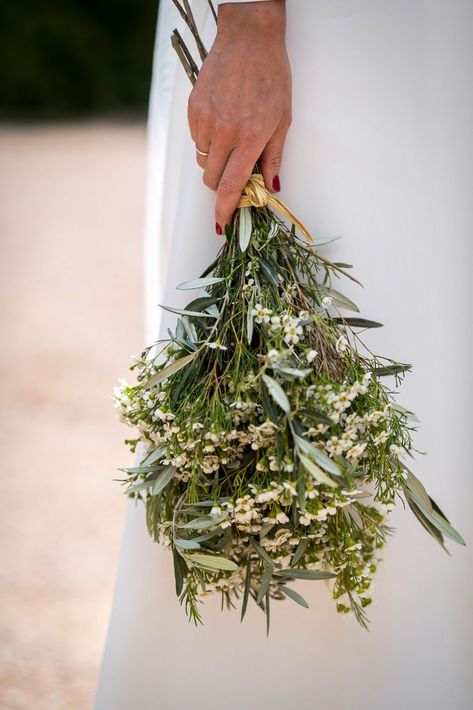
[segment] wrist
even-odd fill
[[[286,0],[268,0],[261,2],[252,2],[234,3],[230,2],[219,5],[218,10],[217,36],[220,40],[227,41],[239,40],[248,37],[263,39],[267,37],[273,42],[279,39],[284,43],[286,22]]]

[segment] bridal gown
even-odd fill
[[[419,451],[411,464],[447,516],[471,545],[471,472],[469,407],[471,398],[470,303],[472,149],[472,46],[473,3],[465,0],[287,0],[287,44],[293,71],[293,122],[287,138],[281,176],[281,197],[317,236],[342,236],[322,250],[330,259],[351,263],[364,289],[345,278],[337,287],[357,303],[362,316],[383,322],[384,327],[362,334],[371,351],[413,364],[403,383],[396,389],[397,401],[415,412],[421,421],[413,443]],[[353,617],[337,615],[327,582],[299,582],[296,587],[310,603],[309,611],[288,600],[272,604],[271,634],[266,638],[264,615],[251,600],[247,616],[241,625],[238,612],[221,611],[218,597],[204,602],[204,627],[190,625],[175,596],[171,554],[147,536],[143,504],[129,500],[112,609],[96,695],[95,710],[268,710],[324,708],[330,710],[464,710],[471,707],[472,564],[470,549],[446,542],[452,554],[449,558],[400,503],[389,519],[396,532],[388,541],[374,584],[374,603],[369,608],[370,632],[361,629]],[[204,186],[188,130],[186,111],[190,85],[170,46],[169,35],[175,26],[188,38],[171,0],[161,0],[149,116],[149,165],[145,243],[146,343],[154,341],[172,322],[172,315],[157,308],[158,303],[182,307],[186,294],[175,290],[176,284],[199,275],[222,244],[214,232],[214,194]],[[191,3],[208,47],[216,29],[205,0]]]

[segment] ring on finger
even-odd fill
[[[209,152],[206,152],[199,149],[196,144],[196,146],[195,148],[197,153],[202,156],[207,157],[209,154]]]

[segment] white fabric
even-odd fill
[[[282,197],[317,235],[344,235],[324,252],[332,259],[352,263],[365,289],[345,280],[339,287],[359,304],[362,316],[383,322],[385,327],[363,335],[372,350],[413,364],[413,370],[398,388],[398,401],[416,412],[422,423],[413,443],[429,456],[417,455],[413,466],[442,508],[471,543],[471,460],[465,444],[471,440],[469,417],[471,378],[468,305],[470,301],[472,67],[470,29],[473,24],[473,4],[465,0],[448,3],[438,0],[296,0],[288,13],[288,49],[293,68],[294,112],[281,173]],[[203,629],[189,625],[175,597],[170,552],[151,542],[146,530],[142,505],[129,501],[112,612],[96,698],[95,710],[237,710],[280,710],[284,708],[350,710],[465,710],[471,706],[471,552],[448,542],[453,557],[448,557],[400,504],[390,519],[397,532],[389,541],[375,583],[370,634],[358,627],[355,620],[337,615],[325,583],[300,583],[297,587],[309,601],[310,611],[288,601],[273,604],[271,635],[266,640],[263,614],[253,605],[241,626],[238,613],[221,612],[218,599],[205,603]],[[170,49],[169,34],[180,23],[171,2],[161,1],[149,126],[150,146],[146,250],[146,343],[165,331],[173,316],[160,313],[156,303],[182,304],[186,294],[174,290],[177,283],[196,276],[209,263],[221,243],[214,233],[214,195],[204,187],[187,127],[186,102],[190,86]],[[192,2],[209,47],[215,28],[206,2]]]

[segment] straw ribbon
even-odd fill
[[[260,208],[269,205],[275,208],[281,214],[297,227],[298,227],[311,244],[314,241],[310,233],[303,223],[293,214],[285,204],[268,191],[265,185],[263,175],[259,173],[256,173],[251,175],[244,189],[238,205],[239,208],[244,207],[252,207]]]

